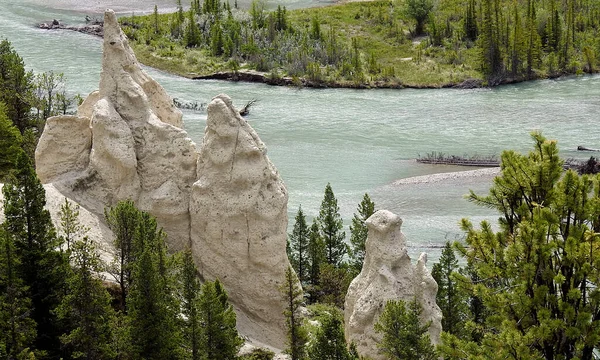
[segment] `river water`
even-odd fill
[[[252,98],[259,100],[247,119],[268,147],[269,156],[281,173],[289,192],[290,223],[300,204],[309,217],[317,216],[325,185],[331,183],[347,227],[364,193],[369,193],[379,209],[384,208],[399,214],[404,220],[403,226],[413,258],[421,251],[428,251],[435,260],[439,255],[439,246],[447,239],[460,239],[463,235],[458,226],[459,219],[467,217],[477,222],[498,217],[494,212],[468,203],[464,198],[470,188],[483,195],[489,187],[492,176],[443,177],[434,181],[427,177],[393,184],[399,179],[468,169],[417,164],[415,157],[434,151],[460,155],[498,155],[504,149],[526,151],[531,147],[530,132],[537,129],[550,138],[557,139],[564,157],[585,157],[574,150],[579,144],[600,149],[600,128],[597,124],[600,107],[600,76],[588,76],[539,81],[490,89],[460,90],[385,90],[299,89],[253,84],[187,80],[151,69],[146,69],[172,96],[181,100],[206,103],[218,93],[227,93],[239,107]],[[36,72],[54,70],[65,74],[70,92],[86,94],[98,87],[101,59],[101,40],[87,35],[64,31],[44,31],[32,27],[35,23],[56,18],[69,23],[80,23],[86,13],[69,10],[57,10],[59,1],[26,0],[22,1],[0,0],[0,37],[9,39],[28,67]],[[184,116],[186,128],[191,138],[199,144],[202,138],[206,117],[206,113],[185,111]]]

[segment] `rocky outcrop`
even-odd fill
[[[229,291],[230,298],[239,308],[238,326],[243,333],[251,330],[266,343],[283,349],[286,330],[282,311],[272,311],[286,307],[279,289],[283,279],[281,275],[289,265],[285,249],[287,222],[287,191],[277,171],[266,155],[266,148],[255,132],[239,114],[227,96],[219,95],[208,105],[208,119],[198,165],[198,180],[193,186],[191,207],[193,252],[197,255],[199,269],[205,278],[211,280],[218,277]]]
[[[63,116],[50,119],[36,151],[36,162],[38,175],[43,182],[53,182],[59,188],[100,214],[104,207],[125,199],[133,199],[138,207],[153,214],[169,235],[171,248],[178,251],[189,243],[189,195],[196,176],[197,151],[195,145],[183,129],[182,115],[163,88],[142,70],[118,25],[114,12],[108,11],[105,16],[105,25],[102,70],[99,91],[92,93],[79,108],[77,116]]]
[[[423,309],[421,316],[424,323],[431,321],[429,332],[430,338],[434,344],[439,343],[441,330],[441,309],[436,305],[437,284],[430,274],[425,265],[427,260],[426,254],[422,254],[417,262],[416,267],[412,265],[411,260],[407,253],[405,237],[401,231],[402,220],[397,215],[385,210],[379,210],[367,220],[368,234],[364,264],[361,272],[352,282],[348,290],[345,301],[345,332],[347,341],[356,343],[359,354],[377,360],[385,360],[384,356],[378,353],[377,345],[381,340],[381,335],[375,333],[373,327],[388,300],[398,300],[411,301],[416,298],[420,303]]]
[[[285,332],[283,314],[284,305],[278,289],[289,263],[285,251],[287,223],[287,192],[275,168],[266,156],[266,148],[252,128],[239,115],[226,95],[217,96],[209,106],[206,132],[200,153],[183,128],[182,115],[163,88],[142,70],[118,25],[114,11],[105,12],[102,69],[99,90],[90,94],[80,106],[76,116],[63,116],[49,119],[36,151],[37,173],[44,183],[49,183],[96,214],[102,215],[104,208],[126,199],[132,199],[139,208],[155,216],[168,235],[168,245],[173,252],[191,246],[202,277],[210,280],[218,278],[222,281],[238,314],[238,328],[243,335],[256,341],[280,349],[284,347]]]

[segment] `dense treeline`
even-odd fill
[[[0,181],[10,167],[8,163],[15,161],[17,157],[8,148],[15,144],[23,148],[33,161],[37,140],[41,134],[46,119],[51,116],[69,113],[82,99],[78,96],[69,96],[66,90],[64,77],[62,73],[49,72],[38,74],[26,70],[22,59],[12,47],[11,43],[5,39],[0,39],[0,131],[2,131],[2,141],[0,145]],[[12,131],[12,125],[18,130],[19,134]]]
[[[272,11],[266,10],[264,3],[255,0],[247,11],[218,0],[194,0],[187,12],[180,3],[176,14],[158,14],[156,7],[154,15],[123,18],[126,33],[133,41],[139,57],[151,65],[185,75],[204,74],[220,70],[254,69],[269,73],[272,78],[291,76],[298,85],[301,78],[312,83],[338,84],[352,86],[368,84],[381,86],[400,83],[418,86],[433,86],[459,82],[471,78],[482,78],[490,85],[514,81],[598,71],[600,49],[600,3],[593,0],[528,0],[524,1],[502,0],[399,0],[344,4],[321,8],[288,11],[280,6]]]

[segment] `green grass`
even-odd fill
[[[311,25],[311,20],[316,17],[319,21],[322,35],[326,38],[332,30],[336,35],[336,41],[346,49],[351,49],[353,38],[356,42],[362,71],[343,74],[339,68],[321,64],[318,79],[326,85],[349,87],[395,87],[399,86],[420,87],[441,87],[460,83],[468,79],[481,79],[482,75],[476,68],[476,56],[473,49],[462,48],[449,50],[445,47],[434,48],[428,45],[428,37],[412,39],[409,32],[412,25],[405,20],[399,7],[388,1],[374,1],[370,2],[354,2],[329,6],[288,11],[288,20],[295,32],[309,33]],[[132,46],[140,62],[146,65],[179,75],[189,77],[211,74],[220,71],[231,70],[231,62],[229,58],[211,56],[206,46],[199,48],[185,48],[180,41],[173,40],[170,36],[161,35],[160,37],[147,35],[153,20],[152,15],[124,19],[137,25],[137,29],[125,26],[124,29],[131,39]],[[167,33],[166,24],[170,23],[174,14],[162,14],[160,18],[161,33]],[[282,65],[274,64],[266,72],[276,72],[281,76],[291,76]],[[256,68],[253,63],[239,60],[240,70]],[[305,70],[299,77],[312,78]]]

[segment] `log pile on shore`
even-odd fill
[[[463,155],[465,156],[450,155],[440,152],[431,152],[433,153],[428,153],[423,157],[420,156],[415,160],[420,163],[429,164],[455,165],[460,166],[483,167],[496,167],[500,166],[500,161],[495,155],[489,156],[483,156],[477,155],[471,156]]]

